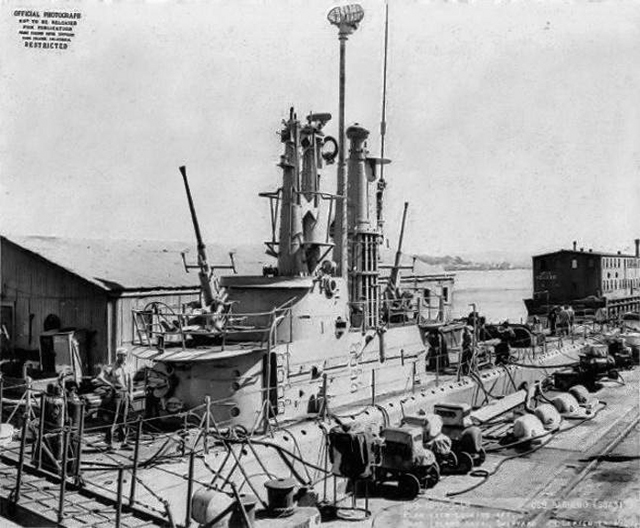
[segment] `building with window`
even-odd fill
[[[572,250],[562,250],[539,255],[533,257],[533,290],[531,299],[524,299],[530,316],[546,314],[551,307],[558,305],[572,305],[577,312],[589,313],[600,307],[606,307],[612,317],[627,311],[640,311],[640,239],[635,240],[636,250],[634,255],[614,253],[595,252],[591,250],[577,249],[575,241]]]

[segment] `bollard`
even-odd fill
[[[132,473],[130,492],[129,499],[129,505],[132,506],[135,501],[135,497],[137,481],[137,472],[139,461],[139,450],[140,440],[142,432],[142,427],[143,423],[141,418],[138,418],[135,441],[134,450]]]
[[[186,507],[185,520],[184,524],[185,528],[189,528],[191,524],[191,510],[192,506],[191,499],[193,492],[194,467],[195,457],[195,451],[191,450],[189,457],[188,479],[187,488]]]
[[[66,489],[67,470],[68,454],[70,431],[66,426],[63,430],[63,446],[62,461],[60,485],[60,489],[58,511],[58,524],[61,524],[64,518],[64,504]]]
[[[122,497],[123,493],[123,489],[124,469],[121,463],[118,469],[117,497],[116,511],[115,524],[115,528],[120,528],[121,526],[122,503],[123,503]]]

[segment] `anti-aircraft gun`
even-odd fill
[[[212,267],[208,263],[205,245],[201,233],[187,177],[185,166],[180,166],[179,170],[183,179],[197,243],[197,265],[188,265],[184,253],[182,255],[186,272],[190,269],[197,269],[202,293],[202,309],[208,323],[212,324],[215,329],[221,330],[224,324],[224,315],[231,305],[227,301],[228,294],[222,286]],[[215,266],[218,268],[233,269],[235,273],[235,265],[232,252],[230,254],[231,266]],[[214,314],[212,318],[209,314]]]
[[[384,293],[385,309],[385,315],[389,321],[394,322],[395,319],[403,319],[410,309],[410,304],[414,294],[407,291],[403,292],[399,286],[399,275],[401,269],[411,269],[411,267],[401,266],[402,249],[408,206],[408,202],[404,202],[404,207],[400,233],[393,266],[390,267],[390,273]]]

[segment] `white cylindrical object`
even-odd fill
[[[191,500],[192,514],[192,519],[201,524],[206,524],[210,523],[225,510],[229,508],[234,501],[231,497],[223,493],[205,488],[199,488],[193,495]]]

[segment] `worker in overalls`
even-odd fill
[[[510,360],[511,346],[514,342],[516,337],[514,331],[510,326],[508,320],[498,327],[498,334],[500,341],[495,347],[495,353],[496,357],[495,362],[496,365],[504,364],[508,364]]]
[[[473,352],[473,334],[474,328],[465,324],[462,333],[462,351],[460,363],[460,371],[461,375],[468,375],[472,368]]]
[[[123,347],[119,347],[116,351],[116,361],[111,365],[103,369],[98,376],[98,380],[109,387],[111,393],[106,402],[113,412],[113,419],[111,427],[107,430],[106,437],[106,442],[112,450],[114,447],[114,439],[119,442],[126,444],[126,432],[124,426],[132,400],[133,386],[133,378],[130,366],[127,362],[128,350]]]
[[[434,371],[441,373],[447,368],[449,367],[449,361],[447,344],[441,332],[437,329],[428,332],[427,340],[430,348],[428,357],[427,370]]]

